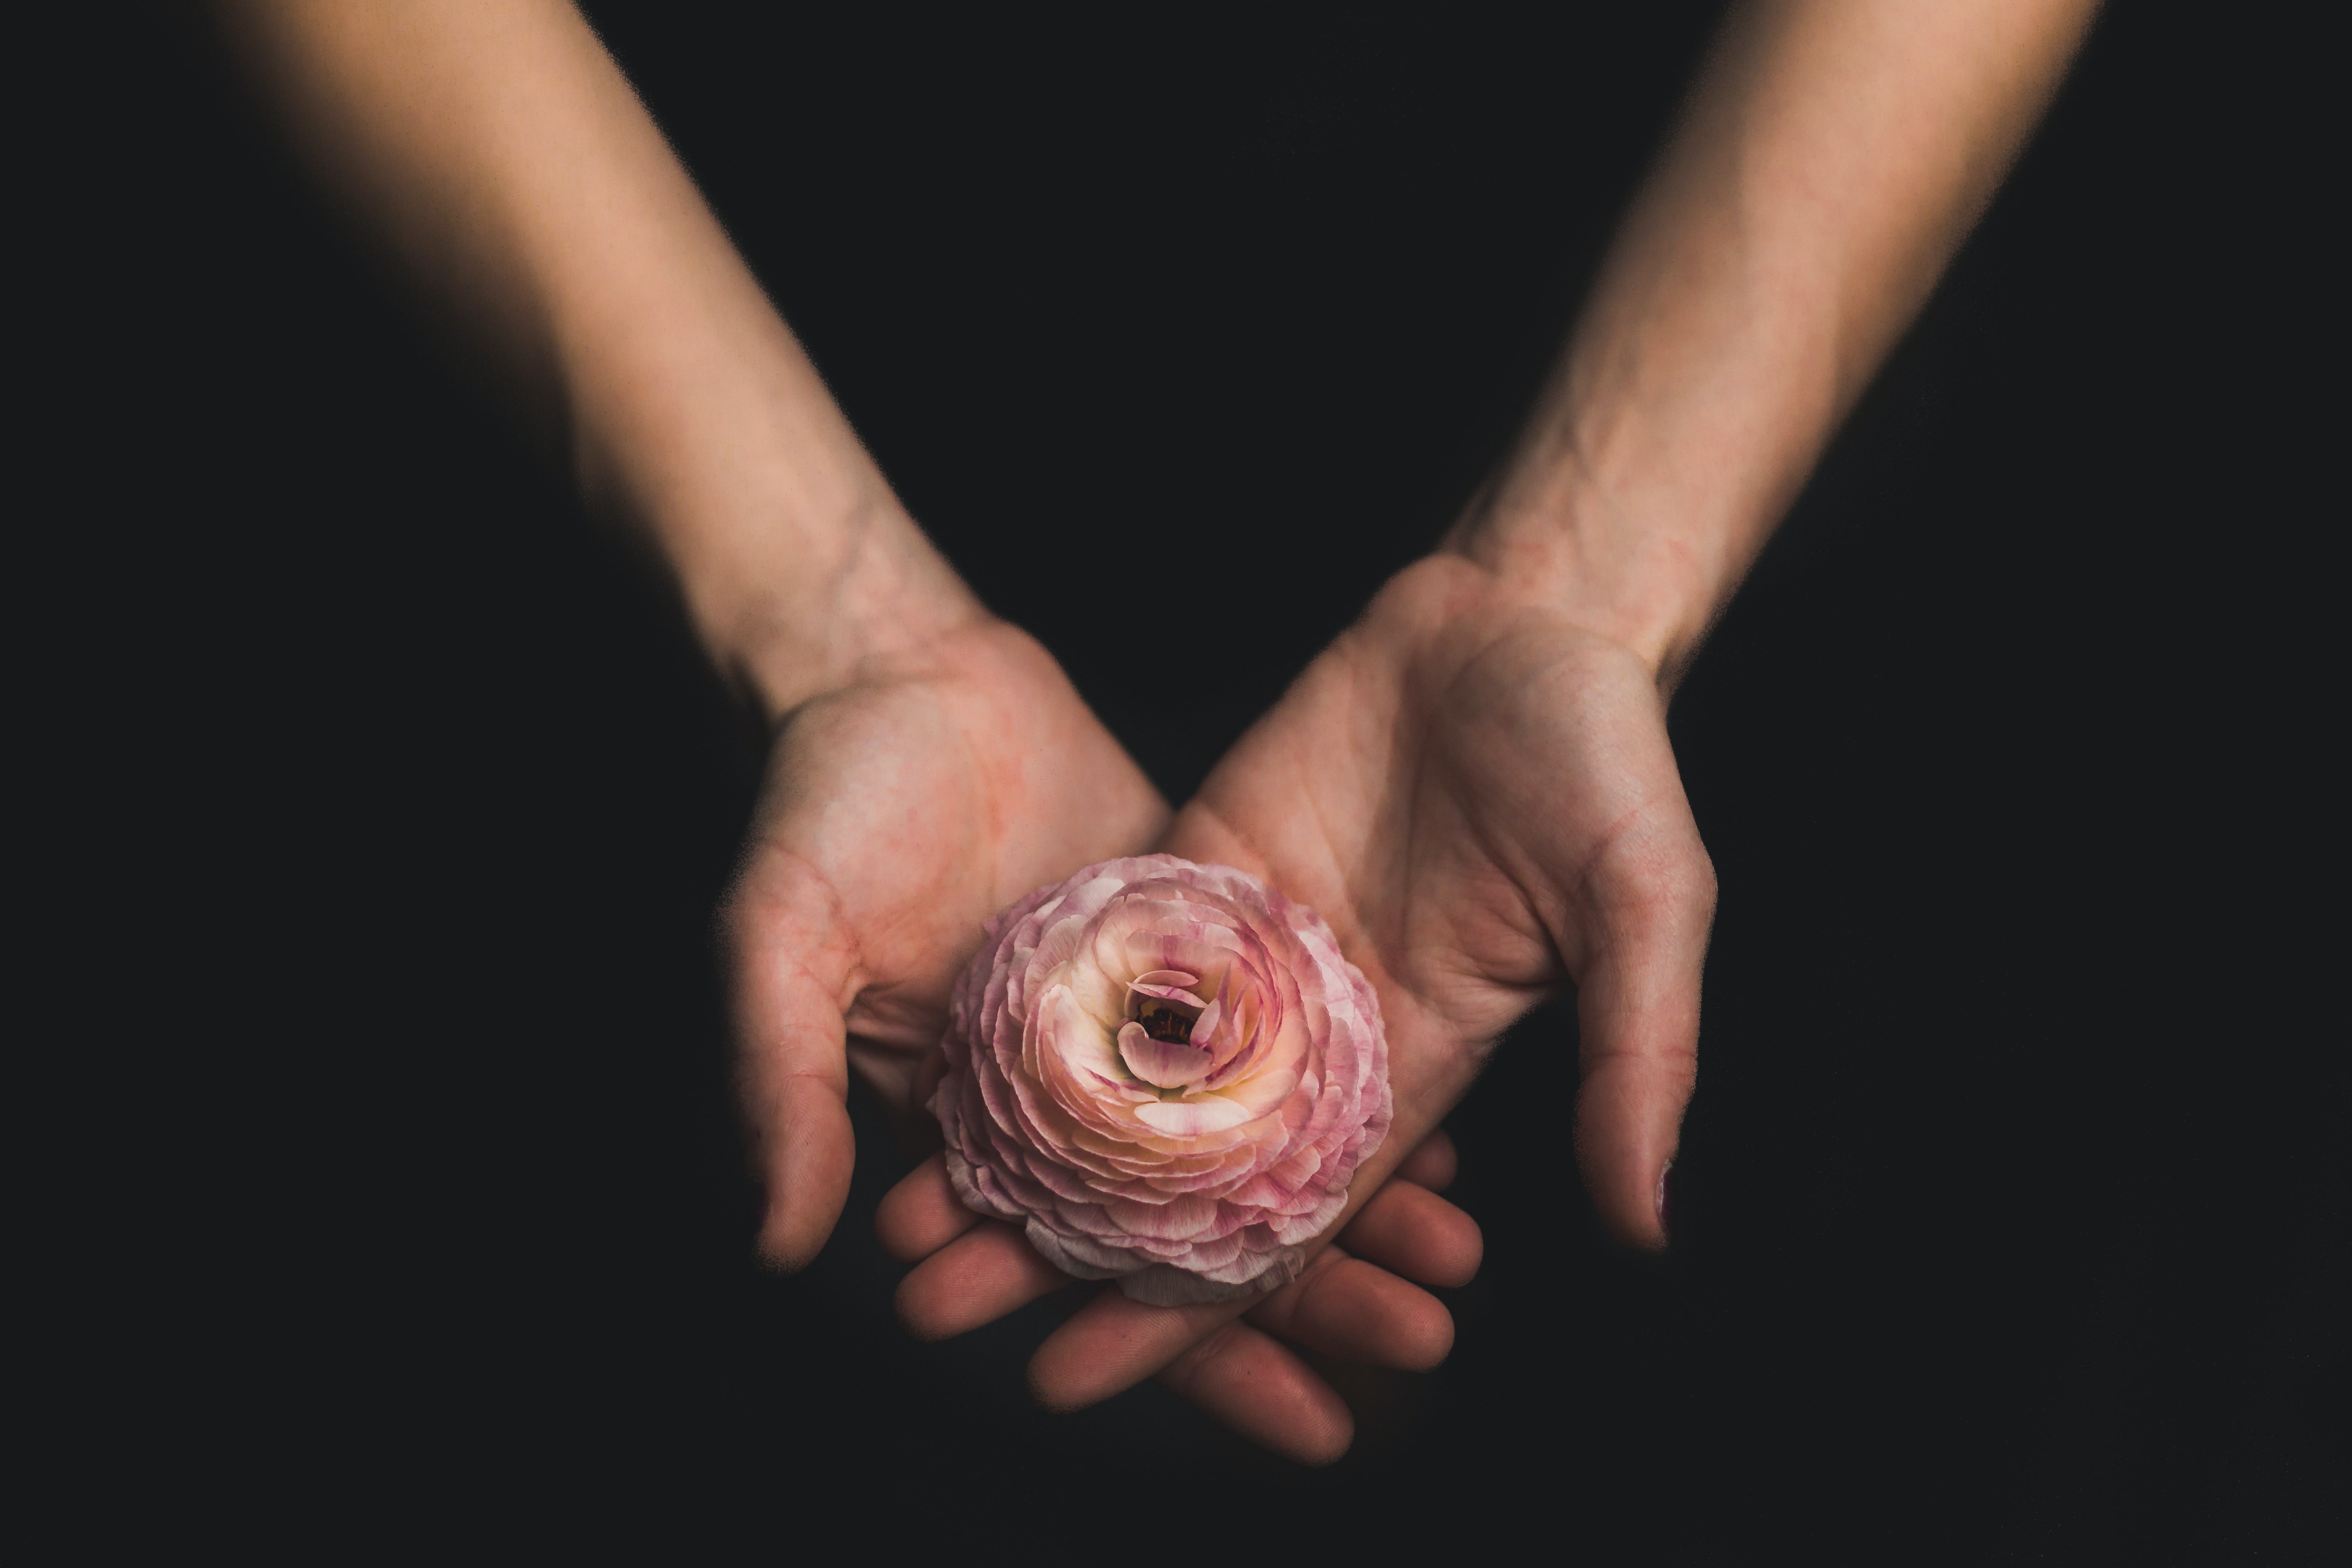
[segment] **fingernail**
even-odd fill
[[[1671,1242],[1672,1232],[1671,1220],[1674,1189],[1672,1180],[1674,1163],[1670,1159],[1661,1171],[1656,1192],[1656,1212],[1660,1228]]]

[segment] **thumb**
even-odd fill
[[[731,899],[726,917],[734,993],[741,1089],[767,1198],[758,1245],[761,1257],[782,1270],[797,1270],[813,1259],[827,1239],[846,1201],[854,1163],[854,1139],[846,1107],[845,1010],[854,991],[850,944],[833,916],[831,892],[794,861],[778,874],[749,876]]]
[[[1714,870],[1685,811],[1677,821],[1609,847],[1582,889],[1589,931],[1597,933],[1576,976],[1581,1083],[1575,1121],[1579,1161],[1588,1192],[1609,1231],[1628,1245],[1654,1251],[1666,1246],[1664,1177],[1677,1146],[1682,1117],[1695,1084],[1702,970],[1717,897]]]

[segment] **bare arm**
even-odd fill
[[[412,0],[397,5],[236,0],[225,14],[326,178],[552,418],[589,500],[652,533],[712,658],[774,718],[848,680],[865,659],[907,649],[981,616],[979,606],[912,523],[600,41],[564,0]]]
[[[1622,226],[1565,353],[1505,473],[1449,542],[1514,583],[1542,584],[1582,620],[1638,652],[1672,685],[1737,587],[1836,427],[1920,306],[2021,150],[2092,21],[2095,0],[1769,0],[1736,10],[1708,60],[1682,123]]]

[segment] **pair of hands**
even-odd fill
[[[1663,1247],[1662,1181],[1694,1075],[1699,981],[1715,888],[1667,742],[1655,668],[1473,559],[1442,552],[1402,572],[1235,746],[1175,817],[1041,647],[1011,625],[974,616],[799,707],[782,727],[729,920],[748,1103],[770,1193],[761,1250],[785,1268],[812,1258],[841,1214],[854,1156],[845,1098],[854,1066],[894,1112],[918,1117],[937,1078],[948,988],[999,908],[1087,863],[1154,848],[1244,868],[1320,910],[1379,993],[1390,1047],[1396,1123],[1385,1146],[1358,1172],[1336,1237],[1297,1281],[1254,1303],[1148,1308],[1107,1286],[1047,1339],[1031,1363],[1032,1389],[1048,1406],[1076,1409],[1153,1375],[1268,1447],[1310,1461],[1337,1458],[1353,1433],[1344,1404],[1283,1342],[1391,1367],[1427,1369],[1451,1349],[1451,1316],[1424,1287],[1465,1284],[1481,1258],[1477,1225],[1441,1195],[1455,1160],[1440,1126],[1507,1026],[1565,981],[1577,987],[1581,1052],[1556,1079],[1588,1187],[1611,1230],[1634,1247]],[[877,1224],[892,1255],[916,1265],[899,1289],[900,1314],[924,1338],[959,1334],[1068,1284],[1015,1230],[961,1208],[935,1155],[885,1197]]]
[[[1048,1405],[1078,1406],[1155,1373],[1264,1442],[1307,1459],[1335,1457],[1349,1437],[1345,1408],[1278,1340],[1411,1368],[1443,1357],[1452,1324],[1424,1287],[1466,1279],[1480,1253],[1476,1226],[1437,1195],[1453,1162],[1438,1126],[1507,1025],[1563,982],[1577,991],[1581,1058],[1555,1075],[1588,1187],[1605,1223],[1632,1246],[1662,1246],[1661,1185],[1690,1084],[1713,882],[1664,736],[1661,672],[1688,659],[1821,450],[2013,160],[2091,21],[2092,0],[1760,0],[1733,7],[1671,141],[1620,229],[1568,347],[1507,468],[1442,552],[1402,572],[1237,745],[1175,817],[1034,641],[987,616],[919,533],[593,30],[566,0],[443,0],[374,6],[242,0],[224,7],[309,153],[522,377],[542,381],[593,502],[648,526],[712,655],[784,721],[730,921],[748,1098],[771,1191],[762,1249],[784,1268],[813,1257],[841,1212],[853,1157],[845,1099],[853,1065],[909,1121],[929,1094],[950,984],[998,909],[1087,863],[1156,847],[1252,871],[1319,910],[1381,995],[1396,1110],[1390,1142],[1358,1171],[1342,1231],[1297,1282],[1248,1308],[1147,1309],[1106,1290],[1045,1342],[1031,1370]],[[933,1161],[890,1194],[878,1216],[885,1241],[910,1263],[901,1309],[918,1333],[959,1332],[1062,1284],[1011,1231],[962,1212]]]

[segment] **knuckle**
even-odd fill
[[[1695,842],[1627,858],[1615,876],[1614,902],[1626,919],[1639,928],[1670,929],[1711,923],[1718,894],[1718,883],[1713,864],[1703,847]]]
[[[1719,879],[1711,857],[1702,845],[1694,840],[1685,862],[1685,873],[1690,897],[1711,914],[1719,895]]]
[[[1650,871],[1645,890],[1659,906],[1672,913],[1682,914],[1711,908],[1716,893],[1716,879],[1711,859],[1695,844],[1683,852],[1660,857]]]

